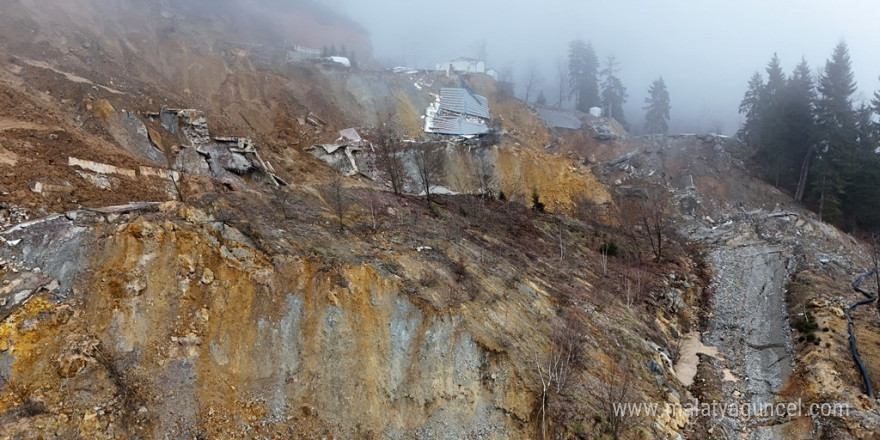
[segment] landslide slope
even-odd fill
[[[703,287],[697,261],[679,244],[675,256],[656,264],[633,247],[609,257],[611,245],[624,241],[616,227],[527,209],[532,191],[540,194],[550,212],[573,212],[579,203],[613,206],[609,193],[578,157],[547,154],[552,137],[530,110],[485,79],[471,79],[471,86],[488,97],[505,133],[490,145],[457,145],[447,161],[446,185],[468,192],[468,160],[477,149],[490,149],[498,188],[510,195],[506,202],[471,196],[442,197],[429,209],[419,197],[392,197],[381,184],[358,177],[346,178],[302,149],[316,143],[334,141],[340,128],[355,127],[372,136],[385,113],[394,115],[396,138],[420,136],[420,113],[440,87],[456,81],[285,62],[286,14],[267,17],[252,2],[70,1],[47,8],[42,2],[21,0],[6,3],[0,17],[0,91],[6,99],[0,119],[0,179],[2,234],[0,309],[0,432],[9,437],[164,438],[535,438],[543,433],[587,438],[612,432],[610,400],[673,402],[683,391],[673,376],[674,336],[689,330]],[[278,187],[259,173],[226,174],[168,173],[183,155],[203,167],[214,166],[189,136],[204,126],[166,123],[159,109],[202,109],[212,136],[249,137],[286,186]],[[309,24],[308,44],[341,43],[368,53],[362,32],[344,20],[323,20],[299,10],[288,19]],[[672,438],[687,420],[663,414],[634,420],[625,427],[628,434]],[[656,299],[673,293],[679,300],[673,307]],[[200,120],[200,113],[184,111],[179,120]]]

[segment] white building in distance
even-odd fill
[[[486,69],[485,62],[480,60],[464,57],[460,57],[446,63],[437,65],[436,70],[441,71],[445,71],[447,75],[451,75],[453,73],[485,73]]]

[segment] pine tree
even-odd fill
[[[760,108],[762,113],[759,126],[761,143],[760,148],[760,156],[764,160],[767,171],[767,180],[779,188],[784,168],[787,168],[787,144],[789,135],[786,122],[786,104],[785,100],[786,88],[786,78],[778,55],[774,53],[766,69],[768,80],[762,91]]]
[[[873,231],[877,231],[880,221],[880,192],[876,191],[880,183],[880,157],[876,152],[879,144],[877,124],[874,120],[874,113],[872,108],[865,103],[856,112],[856,122],[858,134],[856,148],[854,154],[855,160],[850,171],[844,198],[844,207],[848,228],[859,227]]]
[[[613,118],[618,122],[626,129],[628,129],[628,124],[625,117],[623,106],[628,96],[626,89],[621,80],[616,76],[618,69],[616,58],[611,54],[606,61],[606,66],[602,73],[604,80],[602,85],[601,100],[603,111],[605,116]]]
[[[575,98],[575,108],[584,112],[588,112],[590,108],[601,105],[599,94],[598,76],[599,62],[594,49],[591,43],[584,43],[581,39],[570,42],[569,49],[569,75],[571,87],[569,96]]]
[[[670,100],[667,88],[662,76],[652,83],[649,89],[649,96],[645,100],[646,106],[642,109],[646,110],[645,129],[646,133],[651,134],[664,134],[668,132],[668,121],[670,118]]]
[[[788,127],[788,149],[787,154],[793,169],[789,178],[794,186],[796,201],[802,201],[812,159],[814,139],[814,103],[816,99],[815,85],[809,64],[803,58],[795,69],[788,81],[786,97],[787,105],[786,119]]]
[[[831,58],[826,63],[825,68],[818,81],[819,96],[816,103],[816,127],[818,144],[816,154],[816,167],[813,179],[813,193],[818,205],[821,218],[831,221],[838,219],[844,214],[843,198],[846,188],[850,167],[856,164],[854,154],[857,147],[857,127],[855,113],[852,104],[852,96],[856,90],[856,85],[846,42],[841,42],[835,48]]]
[[[748,145],[754,147],[760,146],[760,120],[762,115],[761,108],[764,85],[763,78],[759,72],[755,72],[748,82],[747,89],[741,102],[739,108],[739,113],[745,115],[746,120],[737,133],[737,138]]]
[[[880,90],[878,90],[874,92],[873,98],[871,102],[871,107],[873,112],[876,116],[880,116]],[[878,125],[878,128],[880,128],[880,125]],[[877,136],[880,137],[880,135]]]
[[[540,106],[546,106],[547,104],[547,100],[545,95],[543,89],[541,89],[536,100],[536,104]]]

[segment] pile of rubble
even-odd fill
[[[349,128],[339,132],[340,137],[335,142],[326,144],[318,144],[306,148],[312,155],[334,167],[347,176],[352,176],[358,174],[362,174],[362,170],[368,169],[365,161],[357,154],[368,147],[372,152],[372,144],[364,140],[354,128]]]
[[[275,186],[289,185],[276,174],[273,166],[261,157],[252,139],[244,137],[211,137],[207,124],[207,119],[202,111],[191,109],[171,109],[164,107],[157,113],[147,114],[151,118],[158,119],[166,130],[180,137],[183,143],[174,161],[173,169],[192,175],[219,179],[238,189],[246,188],[245,184],[238,176],[249,175],[262,178],[268,183]]]

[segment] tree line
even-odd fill
[[[786,75],[776,54],[772,56],[765,69],[766,77],[760,72],[755,72],[750,79],[739,109],[746,119],[737,134],[738,139],[757,149],[756,158],[765,171],[765,180],[792,194],[796,200],[816,210],[822,219],[834,223],[850,231],[857,228],[874,232],[880,228],[880,159],[880,126],[877,121],[880,111],[880,92],[875,92],[873,100],[856,103],[854,96],[857,89],[848,48],[845,42],[840,42],[815,78],[807,61],[803,58],[790,74]]]
[[[592,43],[581,40],[575,40],[569,43],[567,65],[562,63],[558,66],[559,94],[555,107],[562,108],[564,101],[571,102],[576,110],[587,113],[594,107],[600,108],[604,116],[613,118],[627,130],[631,129],[623,108],[629,97],[627,89],[619,77],[620,67],[618,60],[614,55],[608,55],[601,64]],[[643,109],[646,111],[643,131],[647,134],[663,134],[668,132],[668,122],[670,118],[670,105],[668,89],[662,77],[659,77],[650,85]],[[524,99],[527,103],[537,89],[536,104],[547,105],[547,97],[540,88],[541,78],[536,65],[532,64],[527,71],[524,79]]]

